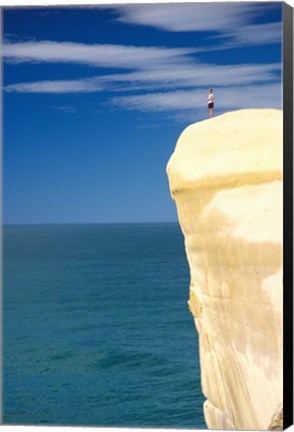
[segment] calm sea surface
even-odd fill
[[[183,237],[177,224],[145,225],[60,225],[4,226],[4,281],[3,298],[4,310],[3,355],[3,420],[5,424],[30,424],[186,428],[206,428],[202,412],[203,398],[200,387],[197,336],[192,317],[187,308],[189,272],[184,251]]]

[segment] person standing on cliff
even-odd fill
[[[214,102],[215,98],[214,96],[213,89],[209,89],[208,94],[207,100],[208,102],[208,109],[211,119],[214,115],[213,109],[214,107]]]

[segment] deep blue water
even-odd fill
[[[204,399],[201,392],[198,358],[198,340],[192,317],[187,308],[189,272],[184,251],[183,237],[177,224],[140,225],[58,225],[4,226],[3,353],[3,423],[8,424],[29,424],[188,428],[205,428],[202,409]]]

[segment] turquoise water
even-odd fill
[[[189,272],[184,251],[183,237],[177,224],[140,225],[58,225],[4,226],[4,280],[3,299],[4,311],[3,352],[3,423],[8,424],[28,424],[184,428],[205,428],[202,410],[203,398],[200,386],[197,336],[192,317],[187,308]]]

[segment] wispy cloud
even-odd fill
[[[267,64],[235,64],[221,65],[196,62],[194,64],[181,64],[175,63],[172,69],[163,65],[150,66],[144,70],[121,74],[117,74],[101,77],[102,82],[107,83],[115,89],[115,83],[127,83],[127,86],[117,88],[120,90],[131,90],[133,85],[136,90],[140,89],[173,88],[197,87],[208,86],[212,83],[216,86],[228,86],[245,85],[255,83],[263,83],[274,80],[279,80],[281,72],[281,63]]]
[[[256,25],[252,24],[237,28],[227,31],[225,35],[229,42],[222,45],[224,49],[238,46],[247,45],[263,45],[277,43],[281,43],[282,39],[282,27],[281,22],[277,22],[273,23],[269,23]]]
[[[62,105],[58,105],[60,106],[52,106],[52,108],[65,113],[72,114],[76,113],[76,108],[72,106]]]
[[[43,93],[75,93],[98,92],[104,90],[116,92],[145,90],[192,88],[210,86],[212,82],[216,87],[227,86],[244,86],[254,83],[265,83],[280,80],[281,64],[272,64],[260,65],[256,64],[234,65],[218,65],[202,64],[197,62],[195,65],[180,65],[175,63],[171,69],[164,65],[150,66],[144,70],[136,71],[131,73],[113,74],[77,80],[71,80],[41,81],[6,85],[5,90],[10,92]]]
[[[6,60],[14,63],[35,62],[60,63],[69,63],[84,64],[89,66],[128,69],[138,69],[148,67],[152,62],[164,64],[174,64],[175,62],[188,61],[187,55],[197,51],[192,48],[174,48],[154,47],[134,46],[103,44],[85,44],[68,42],[36,41],[13,43],[7,42],[3,44],[2,53],[2,57]]]
[[[195,4],[191,3],[175,4],[131,4],[114,7],[120,15],[118,21],[129,23],[155,27],[167,31],[224,31],[228,29],[232,29],[236,26],[245,24],[253,13],[256,7],[249,3],[238,4],[230,3],[207,3],[199,3]]]
[[[95,79],[83,79],[79,80],[63,80],[41,81],[25,83],[20,83],[8,85],[4,88],[7,92],[30,93],[53,93],[57,94],[66,93],[86,93],[102,91],[105,88]]]
[[[186,90],[170,92],[150,93],[143,95],[136,95],[115,97],[110,100],[112,104],[129,110],[152,111],[181,111],[202,109],[206,107],[206,99],[207,95],[202,88],[194,90]],[[218,109],[265,108],[281,108],[281,86],[277,82],[276,84],[244,86],[240,89],[236,87],[219,88],[216,93],[216,102]]]
[[[208,3],[158,4],[132,4],[116,6],[115,9],[119,15],[117,20],[126,23],[154,27],[164,31],[175,32],[207,32],[210,34],[209,39],[213,41],[220,38],[217,44],[211,47],[213,50],[230,48],[245,45],[258,45],[276,43],[281,42],[281,36],[282,26],[280,21],[269,23],[265,23],[255,24],[256,17],[261,16],[265,11],[282,6],[278,4],[255,4],[251,2]]]

